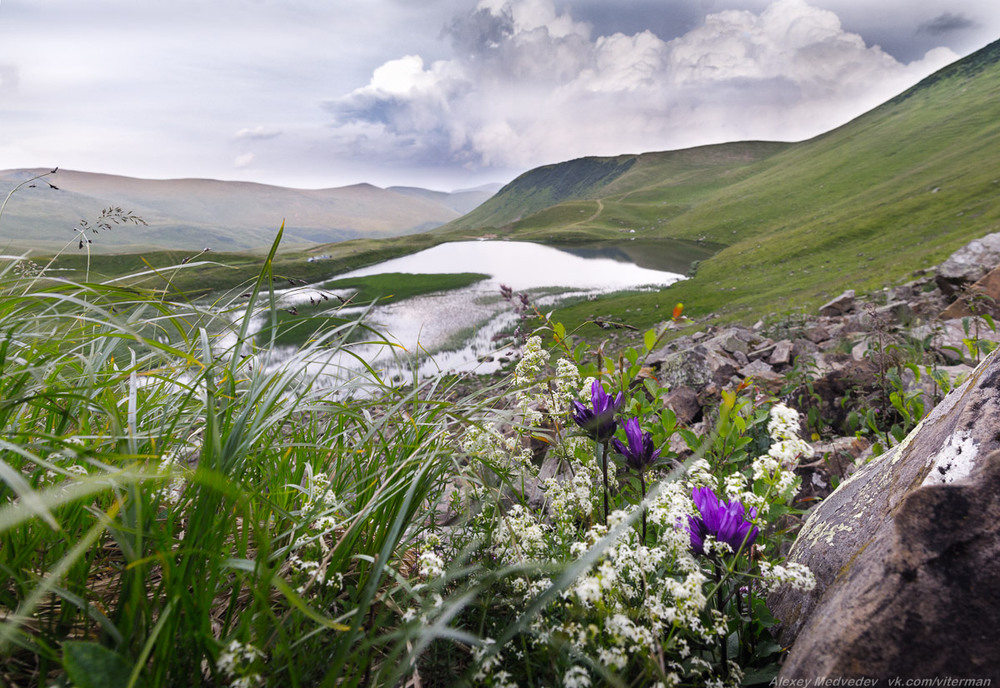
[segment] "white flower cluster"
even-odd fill
[[[308,579],[295,589],[298,594],[304,594],[313,584],[339,591],[343,586],[343,573],[335,572],[327,576],[327,566],[323,563],[322,552],[318,560],[302,556],[296,552],[290,552],[286,561],[293,572],[304,574]]]
[[[518,387],[535,384],[548,360],[548,355],[542,347],[541,336],[532,336],[525,343],[522,349],[522,356],[515,366],[514,371],[514,384]]]
[[[703,487],[707,486],[715,488],[716,480],[711,472],[711,467],[708,461],[703,458],[698,458],[687,468],[687,478],[694,487]]]
[[[533,474],[537,472],[537,468],[531,463],[531,450],[521,446],[517,437],[505,437],[497,429],[496,424],[490,423],[482,427],[470,426],[466,432],[461,444],[463,450],[468,454],[492,466],[501,467],[517,471],[526,470]]]
[[[500,558],[507,563],[516,563],[534,561],[545,558],[549,548],[545,536],[548,527],[537,520],[530,510],[517,503],[502,517],[496,532],[495,547]]]
[[[767,454],[756,458],[752,465],[754,480],[762,480],[773,488],[775,494],[790,498],[799,480],[793,471],[800,458],[807,458],[812,455],[811,446],[799,437],[799,413],[784,404],[775,404],[771,409],[768,429],[772,442]],[[757,503],[749,506],[756,506],[762,513],[766,513],[767,503]]]
[[[524,345],[521,358],[515,366],[514,375],[514,384],[517,389],[516,396],[517,406],[522,418],[522,423],[527,427],[539,427],[542,423],[543,417],[538,408],[544,404],[544,397],[540,399],[536,392],[536,388],[549,357],[547,352],[542,348],[541,338],[537,336],[531,336]]]
[[[443,558],[433,550],[429,549],[420,554],[418,558],[418,564],[420,575],[426,578],[437,578],[443,576],[445,572],[445,563]]]
[[[582,463],[572,462],[573,475],[570,480],[560,480],[554,477],[545,479],[542,486],[546,494],[549,514],[555,522],[568,524],[575,523],[576,519],[589,517],[593,512],[594,508],[593,503],[594,496],[593,487],[597,482],[597,472],[592,466]]]
[[[813,589],[816,583],[814,575],[807,566],[793,562],[789,562],[784,565],[773,565],[763,560],[760,564],[761,575],[765,585],[770,592],[783,585],[788,585],[797,590],[806,591]]]
[[[691,487],[680,483],[669,483],[663,486],[650,508],[648,519],[659,534],[659,541],[652,546],[641,545],[636,528],[626,527],[594,565],[561,594],[560,598],[542,613],[532,627],[534,642],[543,644],[557,635],[565,639],[581,653],[617,670],[623,669],[635,654],[656,652],[661,639],[680,629],[705,638],[716,634],[716,623],[706,629],[700,618],[708,602],[704,590],[708,580],[691,553],[687,532],[675,524],[686,521],[692,502],[683,492]],[[608,533],[608,526],[593,525],[569,549],[579,557]],[[514,590],[528,601],[541,590],[523,580]],[[635,507],[628,511],[615,511],[608,518],[612,529],[633,515]],[[599,615],[601,622],[596,624],[591,614],[565,613],[566,607],[575,607]],[[573,679],[583,681],[584,674],[573,673]]]
[[[579,368],[573,362],[561,357],[556,363],[556,375],[553,386],[554,406],[555,410],[562,411],[570,407],[571,402],[579,398],[581,386]]]
[[[314,516],[309,525],[310,529],[321,533],[333,530],[337,525],[338,521],[336,515],[337,510],[344,507],[332,489],[327,474],[323,472],[313,472],[311,465],[307,463],[304,479],[304,486],[296,486],[305,496],[305,500],[299,514],[301,516]]]
[[[585,668],[578,665],[574,665],[563,675],[563,688],[590,688],[591,684],[591,680],[588,672]]]
[[[264,654],[252,645],[234,640],[220,653],[215,665],[229,680],[229,688],[250,688],[254,686],[262,685],[264,681],[257,667],[264,658]]]
[[[472,655],[479,668],[472,678],[477,685],[487,685],[496,688],[518,688],[510,673],[500,668],[503,664],[503,652],[498,652],[486,658],[487,652],[496,644],[492,638],[485,638],[482,646],[473,648]]]

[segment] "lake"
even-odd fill
[[[393,377],[410,377],[415,360],[421,377],[443,371],[491,372],[497,369],[509,348],[497,349],[496,335],[514,328],[517,318],[510,304],[500,297],[500,284],[508,285],[516,292],[529,292],[532,303],[545,313],[566,299],[590,298],[614,291],[660,289],[682,279],[693,261],[708,257],[714,250],[686,242],[637,240],[556,247],[526,242],[504,241],[473,241],[445,243],[423,251],[336,276],[334,280],[385,273],[440,274],[470,272],[486,274],[491,277],[464,288],[420,296],[373,308],[367,321],[398,345],[394,347],[361,346],[354,351]],[[303,303],[327,283],[323,282],[301,289],[283,292],[282,305]],[[344,309],[342,315],[363,309]]]

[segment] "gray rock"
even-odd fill
[[[992,233],[981,238],[974,240],[951,255],[938,267],[937,278],[938,283],[946,292],[949,286],[953,289],[957,285],[974,282],[985,276],[987,272],[1000,265],[1000,233]]]
[[[828,329],[820,325],[816,325],[808,328],[804,333],[804,337],[815,344],[819,344],[830,339],[831,335]]]
[[[780,643],[793,646],[781,670],[780,679],[802,679],[820,676],[861,677],[908,677],[947,676],[1000,679],[995,623],[1000,613],[1000,487],[1000,358],[992,354],[962,387],[952,392],[901,444],[862,467],[813,511],[792,548],[790,559],[811,567],[818,584],[810,593],[784,589],[772,594],[768,604],[782,623]]]
[[[723,350],[731,354],[739,352],[745,355],[749,352],[748,337],[735,328],[730,329],[719,335],[715,339]]]
[[[745,378],[750,377],[760,380],[771,382],[779,382],[784,380],[783,376],[775,372],[771,366],[763,361],[758,360],[744,366],[738,371],[741,376]]]
[[[793,345],[791,341],[784,339],[777,342],[771,355],[768,362],[773,366],[780,366],[787,365],[791,362],[791,358],[793,350]]]
[[[710,347],[705,344],[699,344],[687,349],[671,353],[663,350],[653,351],[647,358],[647,364],[658,365],[660,381],[671,389],[684,386],[697,390],[703,389],[712,383],[723,386],[729,382],[729,378],[735,373],[738,367],[735,361],[720,349]]]
[[[855,308],[855,290],[848,290],[820,307],[819,312],[820,316],[839,316],[851,311]]]

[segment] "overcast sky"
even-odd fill
[[[993,0],[200,0],[0,0],[0,169],[52,166],[149,178],[202,177],[317,188],[368,182],[381,186],[402,184],[447,190],[509,180],[528,168],[583,156],[646,152],[745,139],[801,140],[834,128],[895,95],[930,73],[1000,37],[1000,4]]]

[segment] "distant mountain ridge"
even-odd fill
[[[18,249],[56,250],[74,238],[72,230],[83,218],[91,222],[106,207],[120,207],[141,217],[148,225],[121,227],[93,238],[92,250],[106,252],[166,248],[196,250],[206,247],[223,251],[241,251],[269,246],[284,220],[284,245],[336,242],[356,238],[382,238],[425,231],[441,225],[473,209],[493,195],[488,188],[450,193],[406,187],[384,189],[368,184],[313,190],[295,189],[254,183],[195,179],[153,180],[59,169],[57,173],[22,188],[12,197],[0,221],[0,245]],[[43,169],[0,170],[0,200],[18,183],[47,170]]]

